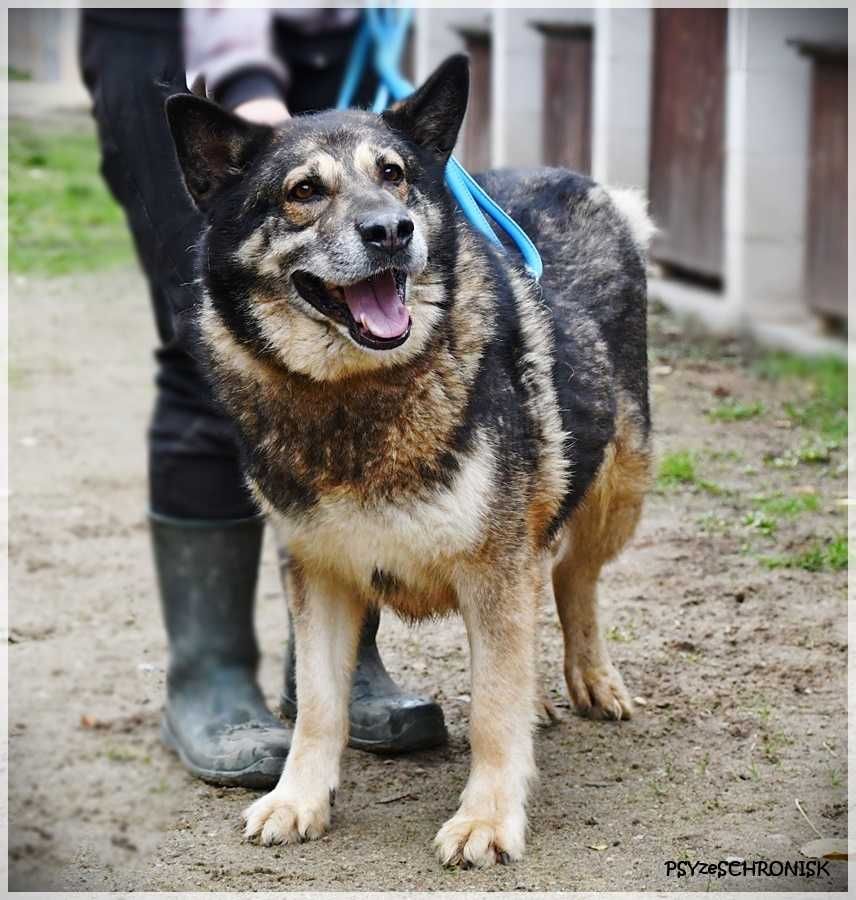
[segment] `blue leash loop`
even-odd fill
[[[351,104],[372,51],[374,65],[380,81],[373,105],[373,111],[380,112],[386,108],[391,98],[397,102],[413,92],[414,87],[399,74],[399,63],[412,17],[412,9],[367,8],[348,61],[336,108],[346,110]],[[539,252],[522,228],[485,192],[454,157],[450,157],[445,171],[445,181],[470,224],[484,235],[494,246],[504,249],[487,217],[507,234],[519,251],[529,274],[538,282],[544,269]]]

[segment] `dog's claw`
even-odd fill
[[[458,814],[443,826],[434,841],[441,864],[447,867],[459,866],[463,869],[484,868],[497,864],[506,865],[521,857],[524,849],[524,836],[522,826],[516,827],[506,820],[491,820],[472,818]]]
[[[618,670],[608,661],[597,665],[585,665],[576,661],[566,664],[565,675],[570,696],[578,713],[583,716],[594,719],[617,721],[631,718],[633,710],[632,702]]]
[[[320,837],[329,827],[329,805],[325,803],[313,805],[286,800],[274,792],[260,798],[241,814],[246,823],[244,834],[247,841],[256,838],[263,847],[275,844],[302,843]],[[328,799],[325,791],[324,800]]]

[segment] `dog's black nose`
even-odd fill
[[[414,224],[410,217],[397,212],[376,213],[357,222],[356,227],[363,241],[367,244],[392,253],[404,248],[410,242],[414,229]]]

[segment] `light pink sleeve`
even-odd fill
[[[288,82],[288,72],[272,50],[272,26],[274,13],[271,9],[206,8],[193,8],[184,9],[183,32],[185,63],[188,86],[200,74],[204,76],[209,95],[214,94],[221,85],[238,73],[250,69],[266,72],[278,81],[284,90]]]

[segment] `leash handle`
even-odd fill
[[[371,7],[367,8],[348,61],[336,108],[343,109],[350,107],[366,66],[373,44],[374,48],[374,63],[380,82],[372,110],[379,113],[388,106],[390,95],[395,101],[403,99],[412,93],[415,88],[398,73],[399,62],[412,16],[412,10],[408,8],[398,10],[388,9],[381,11]],[[543,264],[538,250],[525,232],[479,185],[454,157],[450,157],[445,172],[445,181],[467,220],[495,246],[504,249],[487,217],[507,234],[518,250],[530,275],[538,282],[543,272]]]

